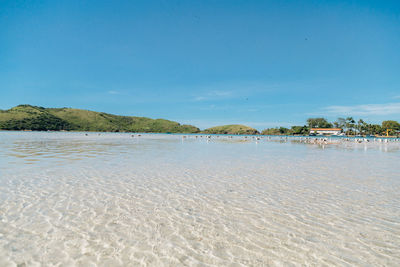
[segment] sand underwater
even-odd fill
[[[322,266],[400,266],[400,143],[336,144],[328,145],[306,144],[279,139],[232,137],[202,137],[160,134],[144,134],[140,136],[124,133],[114,133],[0,132],[0,266],[263,266],[282,266],[299,265]]]

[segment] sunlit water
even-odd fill
[[[364,144],[323,146],[285,142],[237,138],[184,138],[178,135],[145,135],[133,137],[129,134],[66,133],[0,132],[0,266],[33,266],[37,265],[78,266],[232,266],[343,265],[400,266],[400,144]]]

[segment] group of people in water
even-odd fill
[[[324,136],[322,137],[298,136],[246,136],[240,135],[236,136],[230,135],[197,135],[193,137],[196,138],[206,138],[208,141],[214,138],[223,139],[223,138],[245,140],[253,140],[257,142],[262,140],[271,141],[275,141],[284,142],[291,141],[308,144],[328,145],[329,144],[352,143],[364,144],[369,143],[395,143],[400,144],[400,138],[365,138],[335,137]],[[191,135],[183,135],[181,139],[193,138]]]
[[[368,138],[364,137],[360,138],[356,137],[355,138],[347,137],[337,137],[323,136],[319,137],[309,136],[264,136],[260,135],[256,136],[246,135],[229,135],[223,134],[219,135],[215,134],[211,135],[208,134],[204,135],[181,135],[181,140],[189,139],[193,139],[204,138],[207,142],[213,139],[218,139],[220,140],[227,139],[247,141],[251,141],[252,140],[258,143],[260,140],[273,141],[286,142],[290,141],[300,143],[311,144],[324,145],[335,144],[356,143],[360,144],[375,143],[395,143],[400,144],[400,138]],[[140,138],[143,134],[131,134],[131,138]],[[87,132],[85,135],[88,136]],[[100,133],[97,134],[100,136]]]

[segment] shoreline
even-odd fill
[[[45,130],[46,131],[26,130],[4,130],[0,129],[0,132],[15,132],[22,133],[26,132],[41,133],[93,133],[100,134],[98,133],[111,134],[156,134],[173,135],[208,136],[241,136],[264,137],[279,137],[286,138],[284,137],[291,138],[330,138],[341,139],[345,138],[358,139],[400,139],[400,136],[357,136],[351,135],[347,136],[325,135],[316,135],[318,136],[310,135],[273,135],[251,134],[222,134],[200,133],[202,132],[196,133],[182,133],[160,132],[134,132],[122,131],[118,132],[104,131],[67,131],[63,130],[59,131]]]

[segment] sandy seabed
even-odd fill
[[[145,135],[89,133],[41,133],[0,132],[0,266],[167,266],[288,266],[293,265],[338,266],[400,266],[400,148],[398,144],[365,144],[348,147],[341,145],[324,147],[290,142],[280,142],[245,140],[241,137],[208,139],[203,137],[171,135]]]

